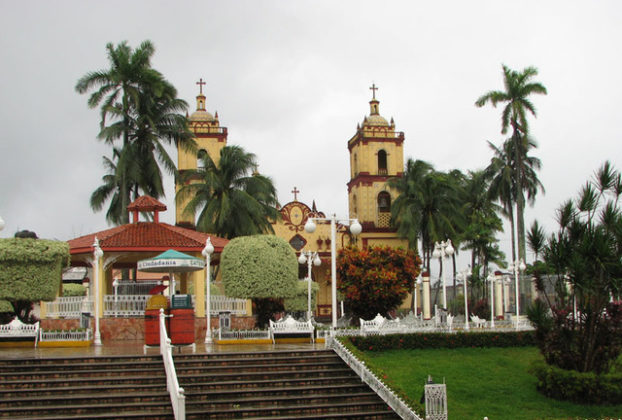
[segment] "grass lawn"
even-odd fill
[[[380,352],[364,352],[370,364],[385,372],[391,381],[398,386],[411,398],[418,401],[422,396],[424,383],[429,373],[437,383],[444,380],[447,385],[448,403],[449,419],[483,419],[485,415],[491,420],[578,419],[615,419],[622,418],[622,405],[610,406],[597,406],[581,405],[549,399],[536,391],[536,379],[528,371],[530,364],[541,357],[537,349],[530,347],[522,348],[476,348],[413,350],[395,350]]]

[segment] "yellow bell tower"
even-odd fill
[[[207,84],[201,79],[195,84],[199,85],[200,91],[199,95],[196,97],[197,105],[196,111],[188,117],[189,128],[194,134],[194,139],[197,145],[197,152],[191,152],[178,147],[178,169],[181,174],[186,170],[191,169],[197,169],[199,164],[198,155],[201,151],[207,152],[214,162],[218,165],[221,149],[227,144],[227,128],[220,126],[217,112],[213,115],[206,111],[206,98],[202,91],[203,85]],[[195,228],[195,221],[193,216],[184,214],[184,210],[188,200],[186,200],[182,203],[178,202],[176,206],[176,224],[179,226]],[[180,186],[176,185],[176,192]]]
[[[406,246],[406,242],[397,238],[395,230],[390,227],[391,205],[397,196],[397,192],[389,188],[387,182],[389,178],[402,176],[404,165],[403,151],[404,133],[395,131],[395,126],[393,118],[389,124],[379,113],[379,102],[375,96],[377,88],[374,83],[370,88],[373,93],[370,103],[370,115],[364,118],[362,125],[357,125],[356,133],[348,142],[351,178],[348,183],[349,207],[350,218],[358,218],[363,227],[363,232],[360,236],[363,246],[378,244],[394,246]]]

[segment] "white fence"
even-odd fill
[[[92,331],[88,329],[72,331],[61,331],[47,330],[39,329],[39,342],[60,341],[88,341],[92,339]]]
[[[218,336],[218,340],[242,340],[265,339],[271,339],[270,330],[225,330],[219,329],[214,331],[213,330],[213,334]]]
[[[104,317],[140,317],[144,316],[147,301],[153,295],[105,295],[104,298],[104,312],[103,310]]]
[[[234,315],[246,315],[247,313],[246,309],[247,301],[246,299],[239,299],[235,298],[227,297],[223,295],[212,295],[210,300],[211,304],[211,315],[217,315],[221,312],[230,312]]]
[[[80,318],[80,314],[84,312],[89,313],[93,311],[93,300],[84,296],[73,296],[71,297],[58,297],[54,302],[42,302],[42,308],[45,312],[48,318],[66,318],[70,319],[75,318]]]
[[[104,295],[104,301],[103,312],[105,317],[143,317],[148,299],[152,296],[147,294],[141,295],[130,295],[118,294],[116,295]],[[80,318],[81,313],[93,313],[93,300],[89,297],[77,296],[79,297],[57,297],[55,301],[51,302],[42,302],[42,306],[47,318],[57,318],[76,319]],[[234,315],[247,315],[247,300],[232,298],[220,295],[211,295],[211,315],[217,315],[221,312],[229,312]]]

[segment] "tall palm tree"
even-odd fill
[[[504,91],[490,91],[478,98],[475,104],[480,108],[489,102],[495,107],[499,103],[505,103],[501,118],[503,134],[507,133],[508,128],[512,127],[512,141],[514,145],[514,152],[515,168],[522,168],[524,155],[520,153],[524,150],[522,146],[525,136],[529,133],[527,117],[527,112],[536,117],[535,107],[528,97],[533,94],[547,94],[546,88],[540,83],[531,81],[538,73],[536,67],[528,67],[520,71],[514,71],[503,64]],[[516,170],[514,173],[515,185],[522,187],[517,188],[515,197],[518,241],[518,256],[524,260],[526,256],[524,216],[524,195],[522,175],[521,170]]]
[[[113,155],[112,159],[104,156],[103,161],[104,166],[108,172],[102,178],[103,184],[96,189],[92,194],[90,200],[91,207],[96,211],[100,211],[103,207],[107,200],[111,200],[106,215],[106,220],[112,224],[119,225],[123,223],[123,215],[127,213],[126,209],[122,205],[122,201],[120,196],[122,191],[131,189],[126,185],[124,189],[120,184],[129,177],[122,177],[117,169],[117,165],[115,162],[119,160],[121,152],[118,148],[113,148]]]
[[[546,244],[546,236],[543,228],[539,224],[537,220],[534,220],[529,231],[527,232],[527,236],[528,244],[530,248],[535,255],[534,261],[537,261],[539,256],[543,251]]]
[[[112,214],[121,209],[120,218],[112,217],[119,223],[127,223],[130,215],[123,209],[142,192],[158,198],[164,194],[159,163],[170,173],[177,176],[176,167],[161,142],[174,143],[185,148],[193,148],[194,142],[182,113],[187,108],[187,104],[176,97],[177,93],[174,87],[164,79],[161,73],[151,67],[150,60],[154,52],[153,44],[149,41],[144,41],[135,51],[124,42],[116,46],[110,43],[106,45],[110,65],[109,69],[90,72],[78,80],[75,89],[80,93],[92,92],[88,100],[89,107],[94,108],[101,104],[101,114],[99,138],[113,145],[120,139],[122,147],[113,154],[115,176],[119,178],[115,184],[119,190]],[[101,209],[97,198],[92,204],[94,209]]]
[[[188,214],[195,215],[198,211],[197,230],[205,232],[209,232],[225,238],[264,233],[273,233],[272,221],[278,217],[276,191],[271,178],[252,172],[257,167],[255,155],[247,152],[238,146],[226,146],[221,149],[218,165],[205,151],[199,152],[199,158],[202,162],[202,167],[184,172],[181,176],[182,185],[177,194],[178,203],[190,198],[184,210]]]

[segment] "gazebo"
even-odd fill
[[[171,249],[200,258],[204,258],[201,253],[209,236],[214,249],[211,261],[213,265],[218,263],[220,254],[229,240],[209,234],[160,222],[158,213],[168,209],[164,204],[149,196],[141,196],[128,206],[127,210],[132,214],[132,222],[127,224],[115,227],[69,240],[72,267],[81,266],[92,267],[92,275],[89,281],[90,296],[96,300],[91,313],[97,312],[96,319],[104,318],[104,310],[111,296],[121,299],[114,289],[119,284],[114,278],[114,272],[125,269],[136,269],[138,261],[153,257],[160,253]],[[204,269],[195,272],[182,274],[179,282],[182,293],[186,292],[189,284],[194,284],[195,312],[197,318],[205,318],[205,285],[206,273]],[[104,319],[101,330],[103,338],[128,338],[118,336],[119,328],[138,328],[125,318]],[[150,221],[139,221],[139,213],[147,215],[151,213]],[[140,312],[144,311],[144,302],[143,307],[135,313],[128,312],[130,316],[143,318]],[[131,306],[131,299],[120,303],[126,307]],[[147,292],[143,292],[140,298],[144,299]],[[137,302],[136,307],[140,306],[141,302]],[[140,279],[136,284],[141,285]]]

